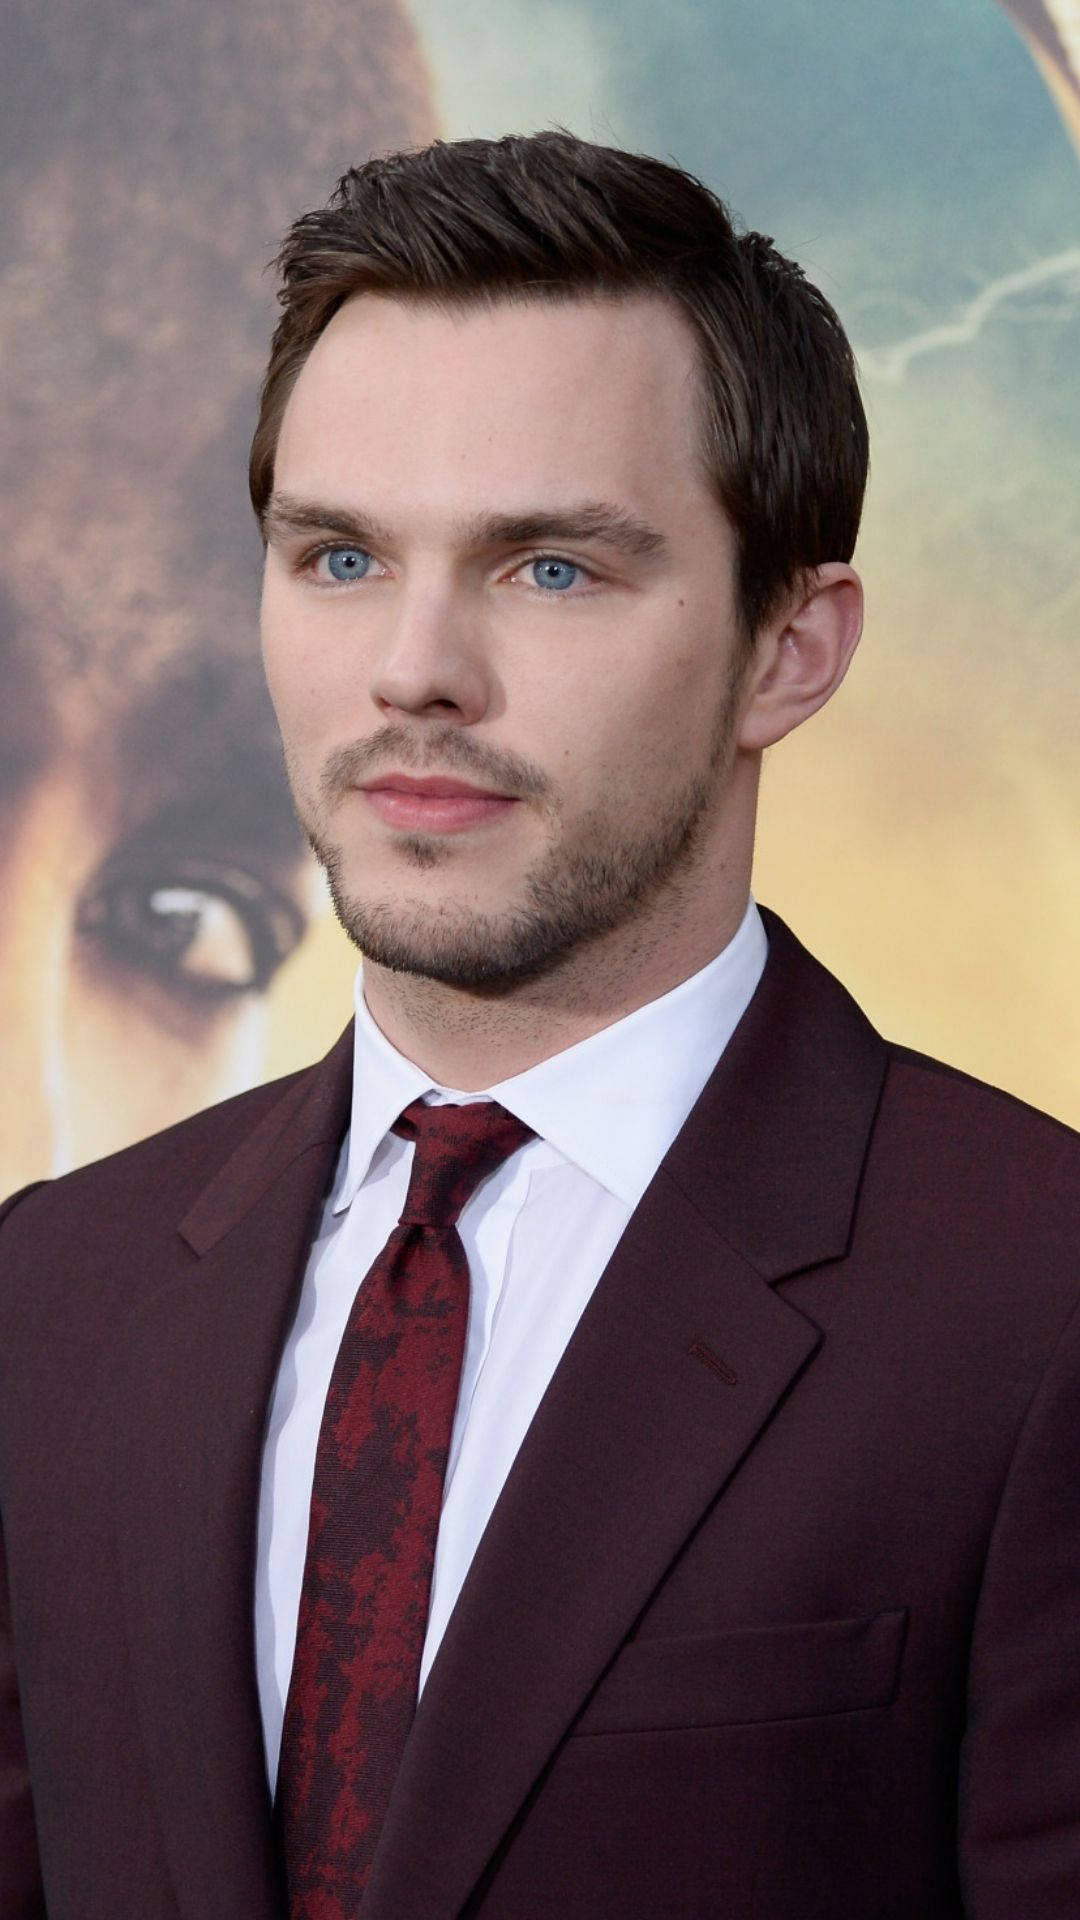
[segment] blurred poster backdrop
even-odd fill
[[[872,490],[859,554],[870,605],[862,653],[836,704],[770,756],[755,889],[851,987],[884,1030],[1080,1122],[1077,622],[1080,597],[1080,0],[836,0],[826,9],[783,0],[289,0],[4,0],[2,77],[0,607],[0,1191],[96,1156],[246,1085],[315,1057],[348,1019],[354,955],[330,919],[291,813],[256,655],[259,551],[244,493],[246,448],[274,310],[267,264],[290,218],[325,199],[340,171],[374,151],[428,139],[566,125],[586,136],[676,159],[801,262],[838,308],[860,356],[873,440]]]

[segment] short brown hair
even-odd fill
[[[274,336],[250,458],[250,495],[260,522],[272,492],[275,451],[285,405],[309,351],[338,308],[353,295],[369,292],[442,304],[652,294],[672,300],[693,327],[702,357],[705,462],[717,496],[735,531],[739,554],[737,588],[742,621],[750,637],[808,569],[853,555],[866,480],[869,439],[851,349],[833,308],[795,265],[758,232],[737,232],[723,202],[700,182],[673,166],[552,131],[526,136],[444,142],[371,160],[345,174],[327,206],[296,220],[278,257],[283,312]]]

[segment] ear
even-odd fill
[[[736,744],[747,750],[761,750],[776,743],[825,704],[842,682],[862,631],[863,595],[859,576],[845,563],[830,562],[806,575],[796,599],[759,634],[744,689]]]

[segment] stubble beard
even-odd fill
[[[601,807],[577,821],[571,835],[559,834],[559,811],[544,776],[522,761],[499,755],[500,769],[512,768],[517,781],[498,780],[499,789],[542,806],[553,827],[552,843],[523,876],[521,903],[498,912],[433,905],[421,899],[377,900],[350,890],[345,879],[345,851],[323,824],[324,808],[297,803],[302,825],[326,875],[334,911],[346,935],[372,964],[469,993],[496,998],[557,971],[584,949],[640,917],[666,890],[675,896],[698,860],[705,831],[730,768],[738,687],[732,683],[715,728],[706,768],[669,795],[646,827],[628,834]],[[421,750],[411,738],[408,759],[403,755],[404,729],[386,729],[370,743],[335,755],[321,782],[324,805],[377,756],[385,760],[389,746],[396,749],[394,764],[419,767],[426,763],[492,777],[495,761],[483,751],[475,755],[467,737],[448,727],[425,735]],[[451,863],[458,849],[440,836],[411,835],[396,840],[396,855],[419,873]]]

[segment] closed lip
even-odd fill
[[[363,783],[361,790],[366,792],[391,791],[431,798],[446,798],[463,797],[477,799],[508,799],[513,797],[494,790],[481,788],[459,780],[438,776],[416,777],[393,772],[376,776]]]

